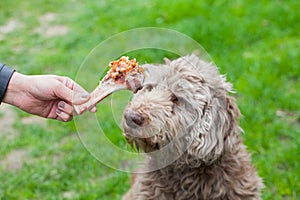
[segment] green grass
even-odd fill
[[[81,1],[37,0],[33,2],[16,0],[0,0],[0,27],[13,18],[20,23],[15,30],[6,34],[0,42],[0,51],[1,61],[17,68],[20,72],[28,74],[46,74],[51,73],[68,76],[75,78],[78,69],[84,59],[94,47],[112,35],[128,29],[148,26],[170,28],[181,32],[195,39],[207,50],[222,73],[227,74],[228,79],[233,83],[237,92],[236,96],[242,114],[241,125],[245,131],[244,140],[253,156],[253,162],[267,187],[263,190],[263,199],[277,200],[282,199],[300,199],[300,193],[300,66],[300,35],[299,31],[300,11],[300,2],[295,0],[285,1],[239,1],[202,1],[182,0],[170,1],[166,0],[156,1]],[[66,199],[71,195],[71,199],[120,199],[129,187],[129,175],[110,168],[100,163],[87,152],[76,135],[75,123],[62,123],[49,120],[47,126],[22,124],[21,119],[29,115],[19,112],[13,127],[19,135],[11,141],[5,137],[0,138],[0,161],[13,150],[24,149],[28,154],[22,168],[16,171],[11,171],[0,168],[0,199]],[[68,34],[48,38],[33,31],[41,25],[39,17],[46,13],[55,13],[57,17],[54,21],[48,22],[49,26],[59,24],[65,25],[69,30]],[[120,130],[115,126],[108,109],[102,106],[97,116],[104,121],[104,126],[110,132],[109,137],[115,144],[122,140]],[[153,55],[150,51],[137,54],[141,60],[152,61]],[[2,112],[0,120],[4,117]]]

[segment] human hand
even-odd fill
[[[67,77],[52,75],[39,75],[29,76],[14,72],[9,83],[6,93],[4,97],[3,102],[16,106],[22,110],[28,113],[37,115],[42,117],[56,119],[62,121],[68,121],[72,120],[74,112],[73,105],[81,105],[89,100],[90,96],[85,90],[71,79]],[[82,114],[84,112],[89,108],[83,107],[78,114]],[[96,111],[96,107],[90,109],[91,113]]]

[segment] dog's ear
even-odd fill
[[[216,93],[209,105],[206,106],[202,118],[198,120],[197,124],[191,133],[192,133],[191,137],[192,141],[190,148],[188,148],[188,153],[192,155],[206,163],[210,163],[214,161],[220,157],[220,155],[228,151],[232,151],[239,138],[239,134],[241,130],[238,125],[238,120],[240,113],[234,98],[229,95],[223,91],[220,93]]]
[[[223,126],[225,126],[220,130],[223,138],[224,144],[224,150],[225,152],[232,151],[236,145],[236,144],[239,140],[240,132],[241,134],[242,130],[239,126],[239,122],[240,112],[236,103],[236,101],[234,97],[227,95],[226,98],[226,105],[224,115],[226,115]]]

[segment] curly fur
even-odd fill
[[[134,174],[131,188],[123,198],[125,200],[163,200],[167,199],[186,200],[202,199],[209,200],[260,200],[260,189],[264,187],[262,182],[251,162],[250,157],[240,137],[242,131],[238,124],[240,113],[234,98],[227,93],[232,92],[232,85],[226,81],[226,77],[219,75],[217,68],[212,64],[203,61],[193,54],[160,65],[144,65],[149,77],[143,88],[136,93],[124,113],[123,125],[125,137],[130,144],[146,152],[153,152],[161,149],[173,141],[174,152],[180,152],[180,157],[169,165],[153,171],[146,169],[151,169],[158,163],[157,159],[147,159],[142,168]],[[136,124],[132,118],[133,114],[139,120]],[[185,139],[179,140],[180,136]]]

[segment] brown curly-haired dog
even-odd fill
[[[262,180],[258,175],[250,160],[250,156],[247,152],[240,137],[241,129],[238,124],[238,120],[240,113],[233,97],[227,94],[233,90],[231,84],[227,82],[224,76],[219,75],[217,68],[213,64],[205,62],[193,54],[159,65],[144,65],[148,78],[142,89],[135,94],[124,113],[123,125],[125,137],[130,144],[148,153],[149,157],[145,162],[142,168],[135,172],[131,188],[123,198],[125,200],[199,200],[256,200],[261,199],[260,190],[263,186]]]

